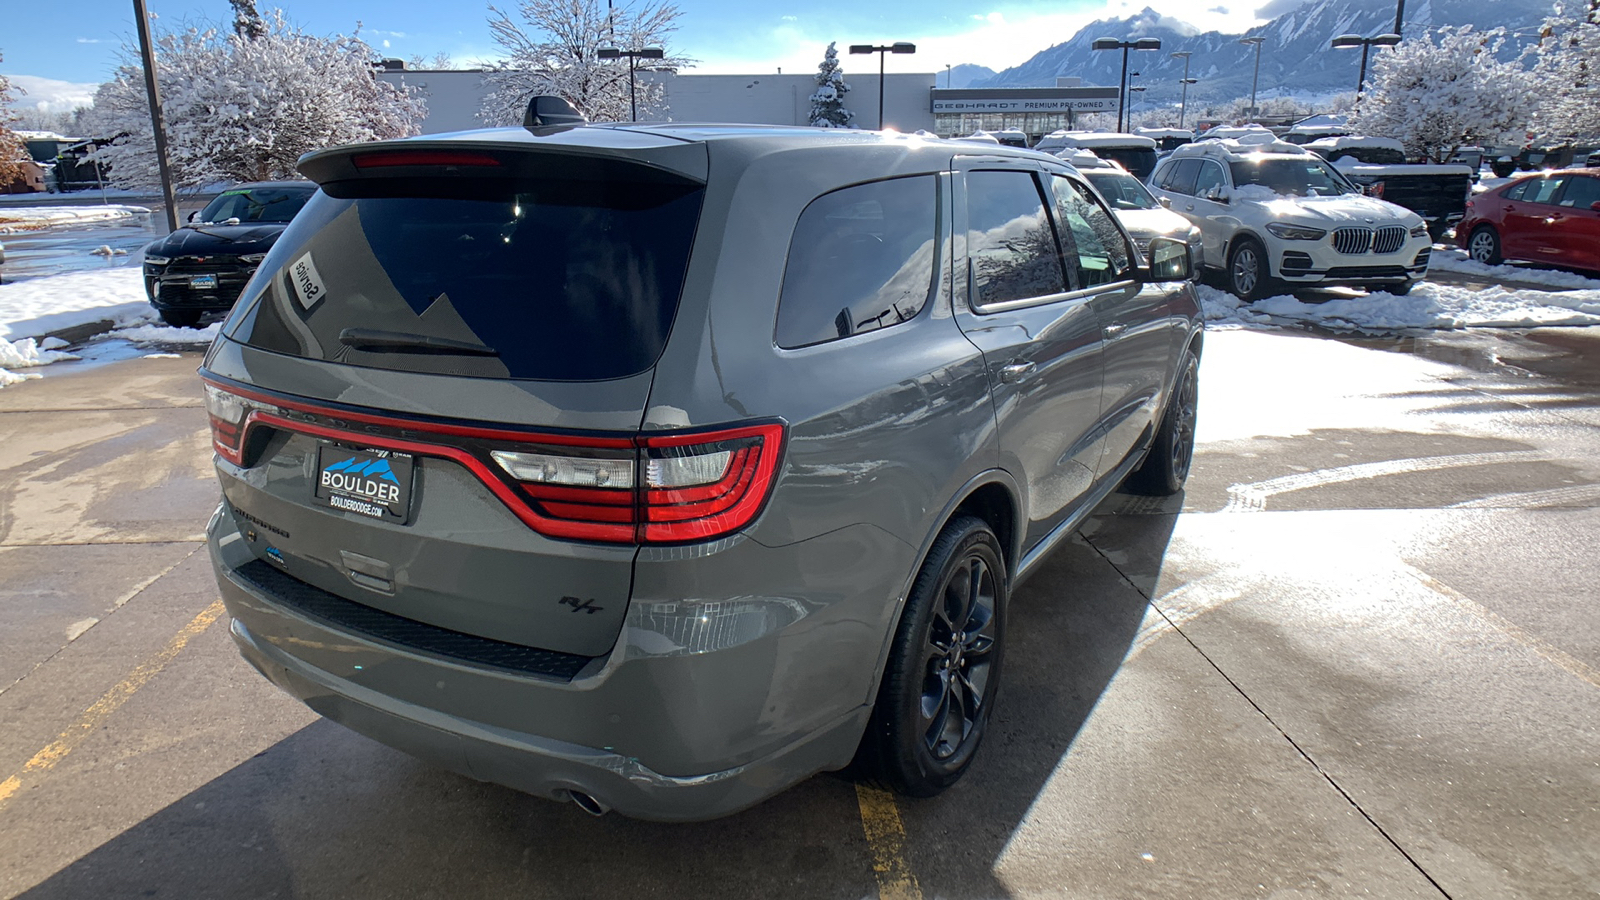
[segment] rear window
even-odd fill
[[[1141,179],[1147,178],[1155,168],[1158,160],[1158,155],[1155,149],[1142,147],[1122,148],[1109,147],[1103,148],[1092,148],[1097,156],[1119,163],[1126,170]]]
[[[308,183],[305,187],[285,188],[280,187],[235,189],[223,192],[210,202],[196,219],[201,222],[218,223],[237,218],[242,223],[283,223],[291,221],[313,194],[316,188]]]
[[[660,355],[676,311],[704,190],[697,186],[599,181],[500,181],[472,184],[443,180],[402,182],[398,189],[376,181],[339,186],[339,197],[319,192],[285,232],[238,304],[224,331],[230,338],[265,350],[364,367],[499,378],[550,380],[597,380],[623,377],[647,370]]]

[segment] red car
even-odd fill
[[[1463,221],[1456,227],[1457,241],[1473,260],[1493,266],[1508,258],[1600,271],[1600,167],[1549,171],[1519,179],[1469,199]]]

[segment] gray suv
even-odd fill
[[[1184,244],[1156,238],[1144,264],[1103,202],[1071,166],[1038,153],[885,134],[751,126],[595,125],[506,129],[334,148],[305,156],[299,168],[321,188],[271,250],[210,349],[202,370],[223,500],[208,528],[210,552],[242,655],[269,679],[325,717],[447,769],[581,807],[659,820],[707,819],[743,809],[817,772],[847,767],[909,795],[931,795],[955,782],[971,763],[997,700],[1010,591],[1118,485],[1157,494],[1178,492],[1190,466],[1202,332]]]

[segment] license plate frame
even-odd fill
[[[311,498],[314,504],[393,524],[408,524],[412,513],[415,461],[410,454],[329,442],[319,442],[313,461]]]
[[[190,287],[197,289],[216,289],[218,286],[218,277],[216,274],[190,275]]]

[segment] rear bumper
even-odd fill
[[[566,800],[577,791],[626,816],[663,821],[692,821],[720,817],[742,810],[820,771],[842,768],[852,757],[866,724],[877,659],[846,633],[885,602],[874,590],[785,622],[769,612],[760,617],[769,630],[749,626],[749,614],[723,633],[739,632],[736,644],[698,653],[667,645],[667,637],[688,643],[683,632],[670,630],[660,603],[645,603],[608,656],[595,658],[570,680],[474,664],[401,646],[333,623],[271,596],[238,570],[256,559],[229,515],[213,516],[207,542],[241,655],[271,681],[320,714],[367,736],[452,771],[549,799]],[[845,528],[839,539],[860,549],[871,538]],[[837,547],[816,547],[814,551],[840,559]],[[840,652],[818,652],[818,643],[844,646]],[[756,554],[780,552],[754,545]]]

